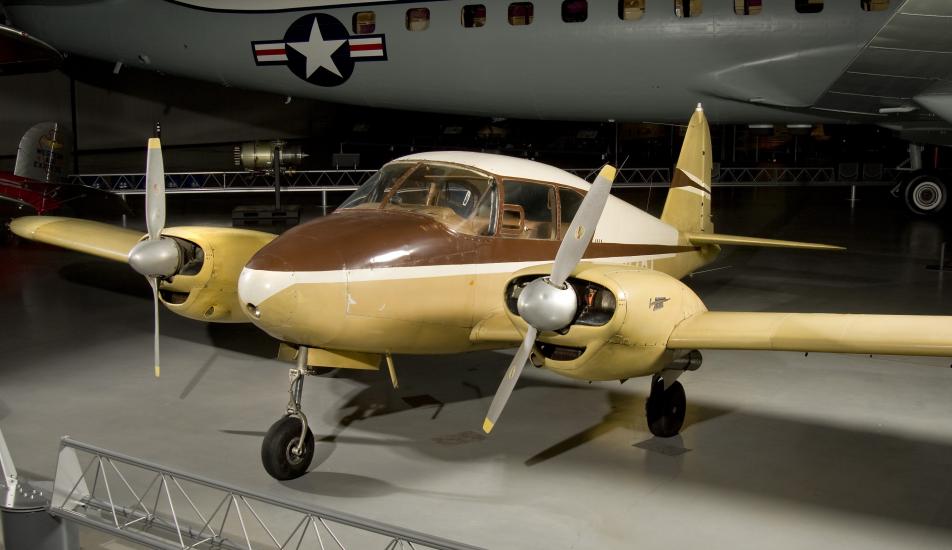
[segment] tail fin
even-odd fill
[[[65,180],[71,156],[68,133],[56,122],[44,122],[35,125],[27,131],[21,139],[19,146],[15,165],[14,174],[18,176],[48,183],[60,182]]]
[[[711,214],[711,186],[712,158],[710,129],[702,107],[699,103],[689,123],[667,199],[660,219],[684,233],[713,233],[714,229]]]

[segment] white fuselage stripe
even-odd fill
[[[478,264],[457,264],[425,266],[368,268],[364,269],[300,272],[254,270],[247,267],[243,270],[239,279],[238,290],[242,302],[258,305],[271,297],[296,284],[323,284],[391,281],[426,278],[487,275],[510,273],[529,267],[551,263],[551,261],[529,261],[527,262],[509,262]],[[626,265],[634,265],[674,256],[674,254],[648,255],[584,259],[587,262]]]
[[[258,55],[257,60],[260,62],[269,62],[286,61],[289,59],[285,53],[280,55]]]

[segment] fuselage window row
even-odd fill
[[[534,13],[534,4],[530,2],[513,2],[508,5],[507,19],[510,26],[526,26],[532,24]],[[460,13],[461,25],[465,28],[477,28],[485,26],[487,22],[487,7],[483,4],[469,4],[463,6]],[[563,0],[561,4],[561,13],[562,21],[568,23],[585,22],[588,18],[588,0]],[[639,20],[645,15],[647,0],[618,0],[617,14],[619,19],[627,21]],[[408,31],[425,31],[430,26],[430,8],[416,7],[406,10],[405,26]],[[352,20],[352,29],[355,34],[373,34],[376,29],[376,19],[374,11],[362,11],[354,13]],[[704,0],[673,0],[675,17],[688,18],[700,16],[703,12]],[[734,14],[746,16],[762,14],[763,9],[763,0],[733,0]],[[822,12],[825,0],[794,0],[796,13],[813,14]],[[859,0],[861,10],[867,12],[876,12],[888,10],[891,0]]]

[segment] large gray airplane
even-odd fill
[[[348,104],[486,116],[553,119],[679,122],[686,106],[702,100],[710,120],[719,123],[805,123],[843,121],[882,125],[897,131],[911,143],[952,144],[952,2],[945,0],[554,0],[530,2],[505,0],[269,0],[7,0],[2,3],[12,23],[63,51],[133,66],[239,87]],[[921,171],[920,147],[910,146],[910,174],[904,191],[907,203],[916,213],[937,213],[944,208],[948,194],[943,174]]]

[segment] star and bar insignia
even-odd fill
[[[296,76],[312,84],[328,87],[340,85],[347,81],[353,73],[356,61],[387,61],[385,35],[379,34],[351,35],[345,25],[331,15],[319,13],[304,16],[293,22],[287,30],[283,39],[278,41],[253,41],[252,46],[256,65],[287,65]]]

